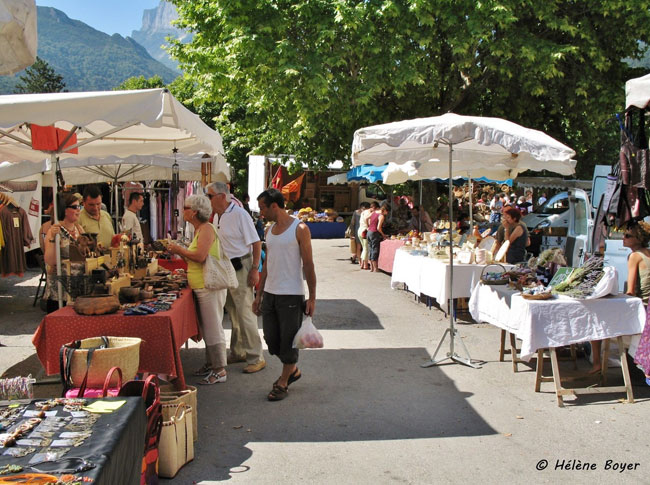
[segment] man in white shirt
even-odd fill
[[[144,202],[144,197],[142,193],[138,192],[132,192],[129,197],[129,204],[122,219],[122,232],[133,235],[133,238],[137,239],[142,245],[143,241],[143,235],[140,223],[136,213],[143,208]]]
[[[262,351],[262,343],[258,329],[257,317],[253,312],[254,289],[259,281],[259,266],[261,254],[261,242],[249,214],[232,200],[227,185],[220,182],[213,182],[206,187],[206,195],[210,200],[215,213],[214,222],[223,251],[233,263],[239,284],[237,288],[228,291],[225,307],[231,319],[232,327],[230,351],[227,363],[247,362],[243,373],[253,373],[262,370],[266,365]]]

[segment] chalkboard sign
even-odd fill
[[[566,280],[571,275],[575,268],[569,267],[560,267],[555,274],[551,280],[548,286],[554,287]]]

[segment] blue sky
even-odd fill
[[[130,36],[133,30],[140,30],[142,23],[142,15],[144,10],[154,8],[159,4],[159,0],[110,0],[106,1],[88,0],[36,0],[36,5],[53,7],[64,12],[69,17],[83,22],[98,30],[110,35],[118,33],[125,37]]]

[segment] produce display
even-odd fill
[[[322,212],[317,212],[313,209],[309,207],[299,209],[294,215],[303,222],[335,222],[337,219],[338,213],[332,209],[326,209]]]
[[[520,290],[531,287],[537,287],[539,283],[535,272],[529,268],[525,267],[517,267],[512,269],[504,274],[509,278],[510,282],[510,286]]]
[[[575,269],[567,279],[553,288],[555,293],[577,298],[586,298],[592,294],[596,285],[604,275],[604,262],[603,257],[597,256],[593,256],[586,261],[582,267]]]

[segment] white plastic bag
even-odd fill
[[[293,344],[293,348],[299,349],[314,348],[323,348],[323,337],[316,328],[313,323],[311,316],[306,316],[303,320],[300,328],[294,338]]]
[[[595,286],[591,295],[585,299],[590,299],[600,298],[611,294],[618,294],[618,274],[616,268],[609,266],[605,266],[603,269],[604,273],[601,279]]]

